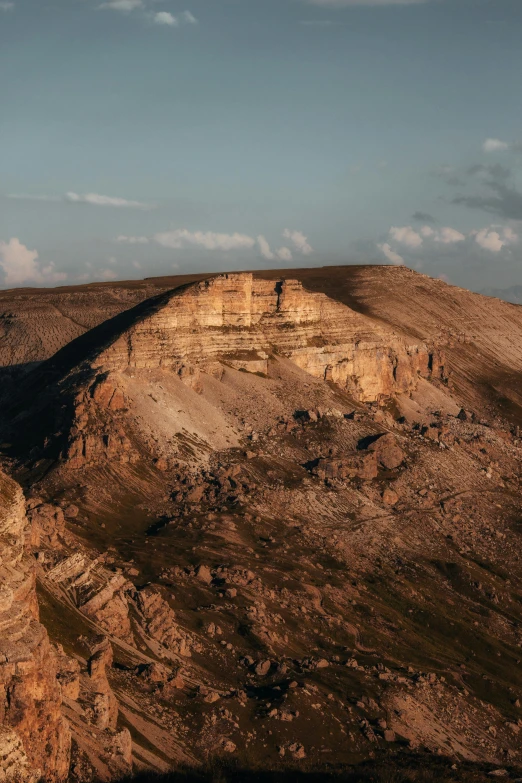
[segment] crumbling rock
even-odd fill
[[[61,712],[62,695],[57,676],[58,672],[57,659],[45,630],[38,620],[34,566],[24,554],[24,539],[30,540],[24,500],[20,487],[4,475],[0,473],[0,582],[2,586],[0,598],[0,724],[3,761],[0,765],[0,775],[31,782],[40,772],[48,781],[63,781],[68,773],[70,749],[70,732]]]
[[[191,657],[193,649],[197,649],[199,645],[192,639],[190,635],[181,628],[177,622],[175,613],[159,592],[152,587],[146,587],[136,593],[136,605],[143,619],[144,626],[147,633],[169,651],[184,657]]]

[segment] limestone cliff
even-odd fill
[[[255,279],[251,273],[223,274],[173,292],[161,307],[141,318],[98,355],[96,365],[110,370],[168,368],[181,372],[187,364],[205,369],[207,362],[224,361],[238,369],[266,372],[268,355],[275,352],[288,358],[313,376],[334,382],[362,402],[371,402],[394,393],[406,392],[416,387],[418,377],[440,376],[442,358],[434,351],[430,351],[426,345],[398,333],[322,294],[307,292],[298,280],[272,281]]]
[[[38,621],[38,610],[35,589],[35,569],[24,552],[24,542],[28,529],[23,493],[19,486],[5,475],[0,473],[0,760],[0,780],[34,781],[43,776],[48,781],[59,781],[65,779],[69,768],[70,736],[68,727],[61,714],[62,696],[57,677],[57,662],[46,631]]]

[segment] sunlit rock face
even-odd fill
[[[24,544],[30,533],[25,511],[25,502],[20,486],[0,472],[0,781],[26,781],[31,783],[42,777],[50,781],[61,781],[67,777],[69,767],[70,737],[68,726],[61,713],[62,696],[57,677],[57,661],[46,631],[38,621],[34,566],[24,552]]]
[[[184,366],[198,367],[203,371],[209,362],[222,361],[236,368],[254,372],[266,372],[269,354],[281,354],[315,377],[331,381],[345,389],[361,401],[370,402],[415,388],[419,377],[440,376],[442,359],[421,342],[416,342],[322,294],[310,293],[297,280],[277,281],[256,280],[249,272],[223,275],[174,292],[165,304],[144,316],[98,355],[96,365],[111,370],[169,368],[181,371]]]

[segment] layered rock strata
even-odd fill
[[[223,275],[173,292],[160,307],[142,317],[98,354],[94,365],[109,371],[164,368],[187,374],[186,366],[212,370],[212,362],[225,362],[238,369],[266,372],[269,355],[275,352],[286,357],[313,376],[337,383],[360,401],[371,402],[395,393],[407,392],[416,387],[418,375],[441,377],[443,360],[437,351],[391,330],[322,294],[307,292],[297,280],[274,281],[258,280],[249,272]],[[122,402],[115,398],[114,406]]]
[[[57,676],[57,661],[46,631],[38,620],[38,609],[35,590],[35,567],[24,554],[24,541],[29,532],[22,491],[16,483],[4,475],[0,475],[0,780],[32,781],[43,777],[49,781],[65,780],[69,770],[70,736],[68,726],[61,713],[62,695]]]

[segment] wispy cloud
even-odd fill
[[[249,236],[243,234],[237,233],[230,234],[198,231],[192,232],[186,229],[180,229],[172,231],[159,233],[154,236],[154,241],[163,247],[175,249],[180,249],[197,246],[210,251],[216,250],[227,251],[241,249],[252,249],[256,243],[256,240]]]
[[[186,229],[177,229],[171,231],[156,233],[151,240],[163,247],[173,249],[184,249],[194,247],[202,248],[208,251],[218,251],[251,250],[257,247],[262,257],[270,261],[282,261],[289,262],[293,260],[293,254],[291,248],[284,246],[280,247],[276,250],[272,250],[270,243],[263,234],[253,237],[239,232],[229,233],[221,233],[209,231],[190,231]],[[286,229],[283,235],[292,241],[295,250],[305,255],[309,254],[313,251],[306,237],[303,233]],[[121,243],[132,244],[146,244],[149,240],[145,237],[134,237],[120,236],[116,240]]]
[[[133,236],[119,235],[115,241],[120,244],[139,245],[145,245],[149,243],[149,239],[145,236]]]
[[[191,12],[187,10],[175,15],[169,11],[156,11],[150,10],[150,4],[156,2],[156,0],[106,0],[97,7],[103,10],[110,10],[127,14],[138,11],[142,19],[152,21],[154,25],[176,28],[182,25],[194,25],[198,24],[198,20]]]
[[[393,264],[399,265],[403,265],[405,262],[404,258],[392,249],[389,243],[383,243],[378,245],[378,247],[387,259],[389,261]]]
[[[6,12],[11,11],[13,10],[15,6],[14,2],[11,2],[3,1],[1,2],[0,3],[0,11]]]
[[[153,205],[147,204],[142,202],[129,200],[117,197],[112,197],[95,193],[81,194],[73,192],[68,192],[65,197],[68,202],[75,203],[88,204],[103,207],[130,208],[149,210],[154,208]]]
[[[80,194],[71,191],[63,196],[57,196],[46,194],[8,194],[7,198],[18,200],[44,202],[57,203],[64,202],[83,204],[88,204],[103,207],[108,207],[131,208],[145,210],[155,209],[155,205],[148,204],[143,202],[130,200],[118,197],[112,197],[95,193]]]
[[[257,242],[262,256],[267,260],[279,260],[288,262],[293,260],[293,255],[289,248],[285,247],[282,247],[275,251],[272,251],[269,243],[263,235],[259,235],[257,238]]]
[[[198,21],[194,15],[189,11],[185,11],[178,15],[175,15],[167,11],[153,12],[152,19],[155,24],[173,27],[178,27],[181,25],[197,25]]]
[[[153,16],[153,20],[155,24],[176,27],[180,25],[177,19],[172,13],[163,11],[161,12],[156,12]]]
[[[297,251],[305,255],[309,255],[313,253],[313,249],[309,243],[307,238],[302,232],[293,230],[285,229],[283,233],[284,238],[289,239],[292,243]]]
[[[487,138],[483,143],[482,150],[487,153],[502,152],[507,151],[510,145],[506,142],[497,138]]]
[[[198,20],[189,10],[185,11],[181,14],[181,18],[184,23],[189,24],[195,25],[198,24]]]
[[[425,240],[429,240],[443,244],[450,244],[463,241],[466,238],[464,234],[451,227],[443,227],[437,230],[426,224],[417,231],[410,226],[395,227],[391,227],[389,231],[389,236],[394,242],[410,249],[416,249],[421,248]]]
[[[137,9],[140,9],[144,7],[142,0],[107,0],[107,2],[102,3],[98,8],[117,11],[128,13]]]

